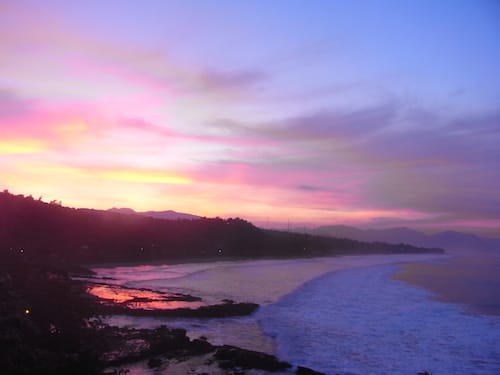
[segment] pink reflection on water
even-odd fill
[[[180,295],[160,293],[148,290],[128,289],[110,285],[93,285],[88,288],[89,293],[101,299],[114,302],[115,303],[122,303],[133,309],[144,309],[148,310],[165,309],[193,308],[197,308],[205,305],[205,303],[198,301],[192,301],[178,300]]]
[[[134,309],[157,310],[172,309],[189,308],[193,309],[206,305],[202,302],[198,301],[188,302],[190,301],[152,301],[148,302],[132,302],[128,304],[129,307]]]

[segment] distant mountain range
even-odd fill
[[[327,226],[322,226],[306,230],[309,234],[316,235],[354,240],[364,242],[382,242],[392,244],[406,244],[419,247],[432,248],[439,248],[454,251],[479,250],[496,250],[500,251],[500,238],[491,238],[454,231],[445,231],[431,235],[427,235],[416,230],[405,227],[398,227],[383,229],[362,229],[350,226],[342,225],[331,225]],[[199,219],[201,216],[178,212],[172,210],[139,212],[129,208],[112,208],[107,211],[125,214],[136,215],[168,220],[192,220]]]
[[[177,212],[172,210],[160,211],[152,211],[138,212],[130,208],[117,208],[114,207],[106,211],[124,214],[137,215],[154,218],[168,220],[193,220],[198,219],[201,217],[192,214]]]
[[[366,242],[384,242],[394,244],[402,243],[420,247],[439,248],[455,251],[472,250],[500,250],[500,239],[496,238],[490,238],[453,231],[447,231],[429,235],[423,233],[406,227],[402,227],[383,229],[361,229],[349,226],[341,225],[332,225],[330,226],[322,226],[309,230],[310,234],[350,239]]]

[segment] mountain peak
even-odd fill
[[[160,219],[171,220],[192,220],[199,219],[201,216],[194,215],[187,213],[183,213],[172,210],[156,211],[149,211],[139,212],[134,210],[130,208],[118,208],[114,207],[106,211],[111,212],[133,215],[132,214]]]
[[[113,212],[125,214],[135,214],[138,213],[134,210],[130,208],[120,208],[114,207],[107,210],[109,212]]]

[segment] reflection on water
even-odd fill
[[[492,252],[476,252],[432,263],[411,263],[404,266],[401,271],[394,275],[394,279],[432,291],[437,299],[441,301],[468,305],[469,311],[483,314],[500,315],[500,255]]]
[[[200,301],[185,300],[189,297],[176,294],[170,294],[141,289],[133,289],[110,285],[93,285],[88,288],[89,293],[103,300],[115,303],[121,303],[132,309],[143,309],[148,310],[163,309],[196,308],[206,304]]]

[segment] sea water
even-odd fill
[[[115,277],[115,282],[132,287],[145,287],[163,291],[172,291],[198,295],[212,303],[225,298],[259,303],[263,306],[253,315],[248,317],[219,319],[161,319],[126,317],[116,317],[111,320],[116,324],[140,327],[153,327],[162,324],[185,328],[191,337],[205,336],[214,344],[229,344],[276,354],[295,365],[307,366],[330,374],[413,374],[426,370],[434,375],[447,374],[500,374],[500,317],[470,314],[464,305],[437,302],[429,291],[390,278],[403,262],[428,261],[432,256],[365,256],[275,261],[269,260],[110,268],[97,270],[100,275]]]
[[[330,273],[312,280],[273,304],[263,307],[257,315],[266,333],[274,337],[280,357],[294,363],[299,363],[329,374],[415,374],[419,371],[428,371],[434,375],[447,374],[500,374],[500,321],[498,316],[472,315],[466,312],[465,306],[443,303],[433,300],[430,293],[389,278],[399,267],[392,265],[359,268]]]

